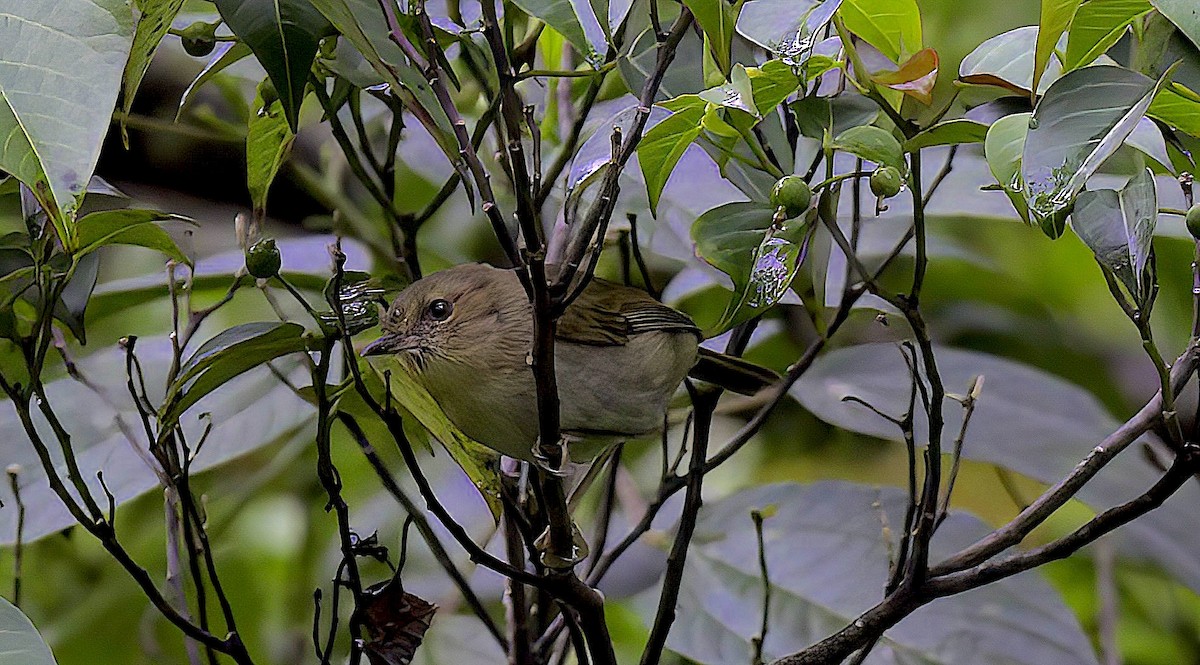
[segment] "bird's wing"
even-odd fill
[[[606,346],[626,344],[630,336],[651,332],[670,331],[700,334],[698,327],[688,316],[655,300],[643,291],[601,280],[594,279],[568,308],[558,322],[558,339],[579,344]]]

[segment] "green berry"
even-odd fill
[[[219,23],[210,23],[198,21],[180,31],[179,35],[184,49],[188,54],[194,57],[203,57],[209,55],[214,49],[216,44],[215,31]]]
[[[889,198],[895,196],[902,190],[904,183],[903,178],[900,172],[896,167],[890,166],[881,166],[872,173],[869,180],[870,188],[873,194],[878,197],[885,198]]]
[[[795,175],[790,175],[779,179],[773,188],[770,197],[771,205],[784,208],[789,218],[798,216],[809,208],[812,198],[812,192],[809,186],[802,177]]]
[[[1195,239],[1200,240],[1200,204],[1195,204],[1187,212],[1185,218],[1187,229]]]
[[[253,277],[263,279],[273,277],[278,273],[281,266],[281,256],[274,239],[263,239],[251,246],[245,253],[245,262],[247,270]]]

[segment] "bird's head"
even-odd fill
[[[480,264],[467,264],[440,271],[415,282],[401,292],[389,308],[382,322],[383,335],[362,350],[362,356],[392,355],[418,371],[425,371],[430,365],[447,362],[470,366],[479,366],[489,361],[489,356],[514,344],[513,325],[530,327],[529,313],[524,310],[528,303],[513,273]]]

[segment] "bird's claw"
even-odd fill
[[[549,451],[539,443],[535,444],[532,449],[533,462],[537,467],[550,474],[561,478],[567,476],[570,462],[569,449],[565,436],[557,441],[557,465],[548,453],[553,453],[553,448]]]

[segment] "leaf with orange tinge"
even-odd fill
[[[877,72],[870,75],[870,79],[876,83],[902,92],[926,105],[932,104],[932,91],[937,78],[939,63],[939,57],[933,48],[925,48],[918,52],[894,70]]]

